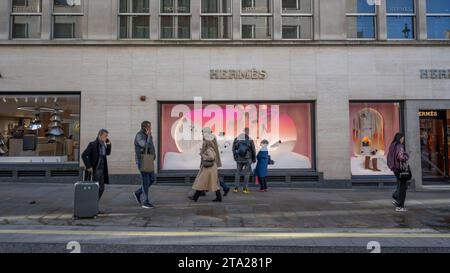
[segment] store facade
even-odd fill
[[[157,151],[158,183],[191,183],[198,165],[198,139],[179,138],[188,130],[192,135],[203,126],[211,126],[218,137],[224,164],[221,174],[228,183],[232,181],[233,163],[229,143],[245,127],[250,127],[252,137],[257,141],[268,138],[276,163],[270,170],[270,181],[289,186],[322,187],[381,186],[394,184],[394,177],[386,165],[386,152],[396,132],[404,132],[414,177],[413,184],[417,189],[434,181],[448,183],[450,167],[449,163],[450,53],[448,41],[427,41],[421,22],[415,27],[417,40],[400,41],[380,40],[380,36],[387,35],[388,27],[377,24],[377,41],[355,41],[340,33],[348,27],[344,1],[330,1],[333,7],[321,8],[323,14],[332,13],[338,6],[345,18],[337,20],[316,16],[317,8],[309,12],[316,26],[311,33],[312,41],[248,41],[240,40],[220,41],[116,40],[100,35],[100,31],[112,31],[94,23],[85,27],[92,30],[83,40],[20,40],[0,39],[0,128],[5,144],[0,159],[0,181],[23,181],[46,180],[50,177],[67,181],[76,179],[80,153],[102,127],[109,130],[113,148],[109,161],[111,178],[114,183],[136,183],[139,178],[135,163],[133,140],[143,120],[151,120]],[[57,158],[41,158],[49,155],[39,153],[40,145],[48,145],[51,118],[56,112],[61,116],[61,148],[51,155],[60,157],[58,162],[46,162]],[[21,142],[13,136],[21,120],[28,131],[36,122],[37,115],[43,126],[36,131],[37,144],[35,150],[23,151],[24,136]],[[243,36],[239,21],[233,21],[230,32]],[[378,19],[387,13],[377,12],[372,19]],[[24,162],[34,156],[39,162]],[[150,29],[150,39],[156,31]],[[97,4],[88,4],[95,10]],[[191,29],[196,27],[192,18]],[[276,35],[283,36],[274,29]]]

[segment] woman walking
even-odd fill
[[[404,134],[400,133],[397,133],[394,138],[389,148],[389,152],[387,158],[387,164],[389,168],[393,171],[397,179],[397,188],[392,196],[394,200],[392,202],[396,208],[396,211],[400,211],[404,212],[408,210],[405,207],[405,203],[407,187],[407,183],[411,178],[411,172],[408,164],[409,156],[405,149],[404,143],[405,139]]]
[[[204,128],[202,132],[203,132],[203,142],[202,147],[200,151],[201,160],[200,169],[198,174],[192,187],[195,191],[194,195],[189,197],[192,200],[197,201],[204,191],[210,191],[216,193],[216,199],[212,200],[215,202],[221,202],[222,200],[218,179],[218,167],[221,163],[220,160],[220,156],[218,153],[218,149],[215,144],[215,137],[209,128]]]

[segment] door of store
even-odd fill
[[[422,110],[419,112],[420,120],[420,133],[422,176],[425,183],[435,182],[440,183],[449,183],[450,181],[449,148],[450,134],[450,110]]]

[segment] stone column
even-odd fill
[[[41,39],[44,40],[48,40],[52,39],[52,25],[53,21],[52,14],[53,5],[51,0],[42,0],[42,7],[41,28]]]
[[[232,20],[233,38],[233,40],[240,40],[242,39],[241,30],[241,22],[240,18],[241,10],[241,0],[232,0],[232,12],[233,16]]]
[[[191,14],[191,39],[194,40],[199,40],[200,38],[201,19],[200,17],[201,5],[201,1],[191,1],[191,8],[190,6]]]

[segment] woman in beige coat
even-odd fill
[[[204,191],[210,191],[216,193],[216,199],[212,200],[215,202],[221,202],[222,198],[219,185],[218,176],[218,168],[221,164],[220,159],[220,155],[218,151],[217,143],[214,136],[209,128],[205,128],[203,131],[203,142],[202,147],[200,151],[201,160],[200,169],[198,174],[192,187],[195,191],[195,193],[192,197],[188,197],[192,200],[197,201]]]

